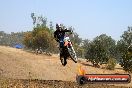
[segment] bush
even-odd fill
[[[114,70],[116,65],[116,60],[114,58],[110,58],[107,63],[107,67],[106,68],[110,70]]]
[[[123,55],[121,59],[120,64],[123,68],[125,71],[132,73],[132,56],[129,54],[127,53]]]

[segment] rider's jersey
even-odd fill
[[[57,40],[61,40],[59,39],[64,38],[66,32],[71,32],[71,30],[68,30],[67,29],[63,30],[59,31],[61,30],[57,30],[54,32],[54,36],[57,41],[58,43],[59,41]]]

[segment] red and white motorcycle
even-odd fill
[[[70,57],[76,64],[78,59],[76,53],[74,49],[71,41],[70,40],[69,36],[65,36],[64,39],[64,47],[63,47],[61,51],[60,49],[60,59],[63,66],[64,66],[68,63],[67,62],[68,57]]]

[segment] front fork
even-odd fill
[[[72,51],[75,55],[75,58],[77,58],[76,53],[71,43],[70,47]],[[68,46],[68,48],[69,48],[69,47]]]

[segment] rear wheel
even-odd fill
[[[64,58],[60,60],[62,61],[61,62],[64,67],[67,63],[66,59]]]
[[[63,66],[65,66],[67,63],[67,56],[64,56],[66,55],[62,52],[64,51],[60,52],[60,59]]]

